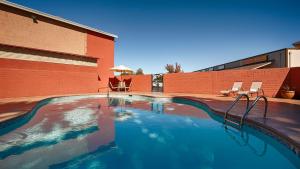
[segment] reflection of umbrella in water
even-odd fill
[[[130,112],[126,110],[123,110],[123,106],[127,105],[126,104],[126,99],[121,97],[122,98],[111,98],[113,99],[109,101],[111,102],[112,104],[114,100],[117,99],[116,102],[117,100],[117,105],[120,106],[120,111],[117,111],[115,115],[116,120],[121,121],[127,120],[128,118],[132,117],[133,114]]]
[[[132,117],[134,115],[130,112],[128,112],[124,111],[126,112],[121,112],[117,113],[115,118],[116,118],[117,121],[124,121]]]

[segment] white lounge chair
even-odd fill
[[[249,91],[239,91],[238,94],[245,94],[249,95],[250,93],[251,97],[253,93],[254,94],[256,93],[258,97],[259,93],[259,91],[260,93],[261,91],[264,96],[264,92],[262,88],[262,82],[252,82],[251,86]]]
[[[242,86],[242,83],[244,82],[234,82],[232,89],[228,90],[224,90],[220,91],[221,94],[227,96],[231,93],[235,93],[240,91]]]

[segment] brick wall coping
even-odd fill
[[[88,55],[84,55],[69,53],[57,51],[42,49],[27,47],[12,45],[0,43],[0,46],[12,48],[23,49],[27,50],[31,50],[40,52],[51,53],[62,55],[66,55],[78,57],[86,57],[95,59],[95,58],[99,59],[99,57],[92,56]]]

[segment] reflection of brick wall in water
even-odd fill
[[[98,116],[98,121],[99,131],[95,132],[97,133],[92,133],[90,137],[88,137],[87,142],[88,140],[88,145],[89,151],[93,151],[100,147],[101,146],[107,145],[115,141],[115,133],[114,114],[114,110],[113,112],[114,107],[109,107],[108,104],[108,100],[106,99],[95,99],[94,101],[99,102],[97,103],[101,105],[100,110]]]
[[[49,131],[53,130],[53,125],[58,122],[61,125],[69,125],[63,121],[65,112],[74,111],[74,112],[79,111],[85,109],[89,109],[93,110],[96,114],[99,130],[95,132],[88,134],[88,137],[84,138],[86,141],[88,147],[87,147],[89,151],[93,151],[100,147],[100,146],[107,145],[110,143],[114,142],[115,136],[114,116],[113,107],[109,107],[106,99],[92,98],[83,99],[77,100],[67,103],[63,103],[62,105],[58,104],[49,104],[41,108],[32,121],[28,125],[30,126],[42,121],[45,117],[42,115],[46,113],[49,114],[46,118],[47,118],[47,123],[43,125],[43,129]]]
[[[186,116],[190,116],[200,118],[209,118],[208,114],[203,110],[192,106],[182,104],[172,103],[168,103],[164,105],[164,112],[168,114],[173,114]]]
[[[32,134],[32,137],[19,138],[18,143],[26,147],[26,145],[21,143],[24,141],[27,143],[36,143],[39,141],[38,145],[44,141],[49,141],[53,138],[59,142],[44,143],[46,144],[47,151],[39,151],[42,147],[32,147],[17,155],[16,158],[12,157],[3,159],[2,163],[1,163],[4,168],[16,168],[24,163],[30,163],[38,157],[41,162],[36,163],[34,167],[41,168],[46,165],[46,166],[54,164],[64,163],[83,154],[87,154],[98,149],[99,147],[108,145],[114,142],[115,136],[115,129],[112,109],[108,107],[106,99],[101,99],[84,99],[72,101],[60,104],[61,103],[51,103],[41,107],[32,119],[27,123],[15,130],[16,133]],[[71,111],[76,114],[79,111],[85,111],[88,109],[92,109],[95,113],[97,119],[92,118],[92,124],[84,123],[85,117],[82,122],[77,124],[75,119],[73,126],[69,126],[69,121],[65,119],[66,112]],[[72,131],[85,132],[95,125],[94,120],[96,120],[96,124],[98,124],[99,130],[92,130],[83,137],[76,135],[76,138],[66,138],[65,131],[69,136],[73,135]],[[98,105],[101,104],[100,109],[102,113],[98,112]]]
[[[146,101],[135,101],[132,103],[125,106],[127,107],[150,111],[157,113],[158,111],[162,113],[178,115],[186,116],[190,116],[200,118],[209,118],[208,114],[203,110],[195,107],[183,104],[171,103],[163,103],[165,104],[159,103],[154,104]]]

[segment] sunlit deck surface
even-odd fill
[[[299,155],[300,145],[300,100],[293,100],[274,98],[268,98],[269,102],[269,107],[267,115],[267,119],[263,119],[264,104],[262,101],[258,102],[258,103],[249,114],[248,118],[248,122],[257,125],[262,126],[268,129],[268,131],[282,138],[290,144],[294,146],[295,150]],[[191,99],[195,101],[200,102],[206,105],[211,109],[216,112],[222,114],[225,112],[235,99],[236,98],[230,97],[226,97],[214,95],[197,94],[181,93],[153,93],[131,92],[116,94],[133,94],[150,96],[159,97],[182,97]],[[37,102],[43,99],[50,97],[56,97],[54,96],[45,96],[41,97],[30,97],[18,98],[0,99],[0,123],[13,118],[23,115],[29,111],[35,106]],[[236,115],[237,117],[242,115],[245,111],[245,101],[241,101],[232,109],[231,114]],[[253,100],[254,98],[250,99]]]

